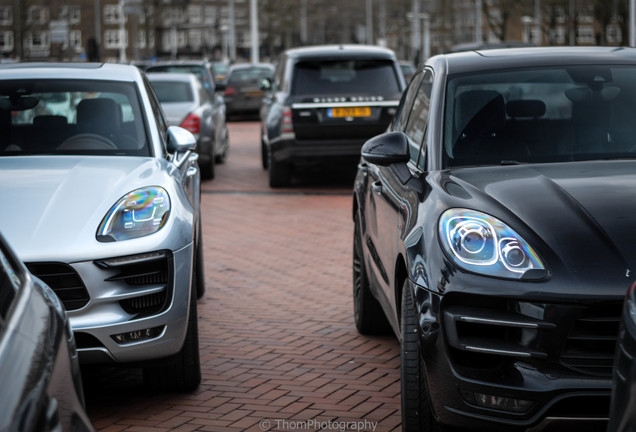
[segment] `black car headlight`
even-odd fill
[[[466,270],[489,276],[515,279],[528,278],[534,279],[544,277],[545,273],[545,268],[540,258],[530,245],[506,224],[494,217],[484,213],[467,209],[449,209],[442,214],[439,223],[439,234],[443,248],[457,266]]]
[[[165,225],[170,212],[170,199],[165,189],[157,186],[152,186],[135,190],[125,195],[112,207],[103,219],[98,228],[96,235],[97,240],[101,242],[109,242],[132,239],[149,235],[155,233]]]

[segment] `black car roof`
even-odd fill
[[[522,67],[580,65],[636,64],[636,49],[623,47],[531,47],[527,48],[512,48],[475,51],[447,54],[432,57],[427,63],[432,64],[444,62],[448,74],[482,71]]]
[[[289,57],[298,59],[309,58],[328,58],[351,57],[367,57],[389,59],[395,59],[394,52],[389,49],[376,46],[366,45],[321,45],[317,46],[313,46],[289,49],[285,52]]]

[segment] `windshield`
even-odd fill
[[[151,80],[150,82],[152,87],[155,92],[157,97],[161,103],[194,102],[194,95],[190,83],[173,81],[163,81]]]
[[[0,82],[0,155],[64,154],[97,155],[120,155],[151,156],[143,118],[135,86],[129,83],[83,80],[9,80]]]
[[[504,164],[557,162],[598,159],[635,158],[636,154],[636,83],[634,76],[636,68],[620,66],[581,66],[538,69],[522,69],[449,77],[446,96],[444,119],[444,167]]]
[[[178,64],[174,65],[161,65],[148,67],[145,72],[152,73],[162,72],[191,73],[196,75],[199,80],[203,85],[206,90],[210,91],[214,87],[210,81],[211,79],[208,74],[206,70],[205,66],[201,65],[183,64]]]
[[[249,84],[258,83],[264,78],[271,78],[273,75],[273,70],[269,68],[257,67],[252,68],[247,68],[235,69],[231,71],[228,81],[228,83],[232,85]]]
[[[392,62],[388,60],[381,60],[372,59],[368,60],[340,60],[306,61],[300,62],[296,65],[292,88],[292,93],[299,96],[308,95],[339,95],[380,96],[386,98],[399,98],[400,92],[398,78]]]

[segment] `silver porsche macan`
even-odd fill
[[[52,287],[67,309],[82,363],[130,363],[144,367],[144,380],[154,387],[191,391],[199,385],[200,377],[196,301],[203,293],[204,285],[200,221],[200,180],[194,136],[183,128],[167,126],[159,104],[144,74],[134,66],[109,64],[16,64],[0,67],[0,228],[30,271]]]

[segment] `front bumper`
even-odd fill
[[[30,270],[50,285],[65,305],[76,340],[81,363],[118,363],[141,362],[170,356],[177,353],[182,347],[186,332],[191,289],[193,244],[191,243],[177,251],[164,250],[121,257],[70,263],[28,263]]]
[[[549,421],[568,420],[606,421],[608,416],[612,366],[621,308],[621,298],[612,299],[578,298],[571,301],[552,301],[546,297],[539,300],[521,296],[482,294],[468,290],[448,292],[443,296],[411,283],[420,313],[421,333],[421,352],[425,363],[434,413],[443,424],[474,428],[478,425],[489,430],[517,428],[521,430]]]

